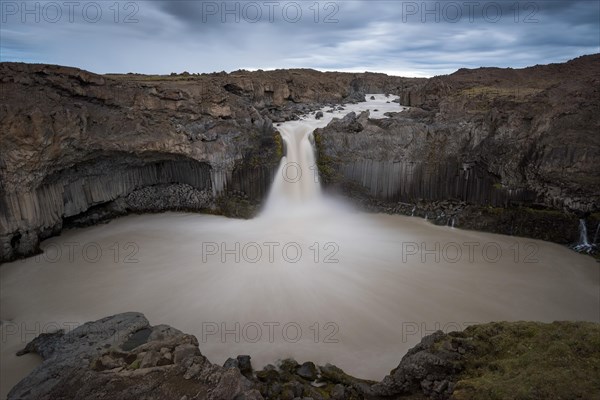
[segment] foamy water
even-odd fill
[[[272,196],[287,197],[289,201],[277,201],[257,219],[246,221],[215,216],[179,213],[124,217],[104,225],[68,231],[43,243],[44,255],[0,266],[0,293],[2,396],[39,361],[33,356],[15,358],[14,353],[39,333],[61,327],[69,329],[84,322],[127,311],[142,311],[153,324],[165,323],[198,337],[202,353],[216,364],[239,354],[250,354],[255,369],[287,357],[324,364],[330,361],[354,376],[379,380],[397,365],[407,350],[436,329],[457,330],[474,323],[504,320],[583,320],[600,322],[600,265],[588,256],[577,254],[562,246],[534,240],[434,226],[418,218],[357,213],[343,203],[320,196],[317,182],[310,197],[304,189],[298,192],[284,180],[274,187]],[[312,130],[295,131],[292,124],[281,127],[282,135],[292,132],[301,142]],[[302,153],[295,159],[303,168],[314,160]]]

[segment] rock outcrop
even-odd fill
[[[34,352],[43,357],[43,362],[9,392],[8,399],[132,399],[255,399],[400,399],[404,398],[435,399],[474,399],[487,398],[494,393],[499,398],[543,399],[550,398],[591,398],[600,388],[597,370],[600,366],[600,325],[592,323],[494,323],[472,326],[461,332],[444,333],[439,331],[427,336],[404,356],[397,367],[379,383],[352,377],[333,365],[317,366],[310,361],[300,364],[289,358],[254,372],[249,355],[228,359],[222,367],[213,364],[201,354],[196,338],[165,325],[151,326],[143,315],[138,313],[124,313],[85,324],[71,331],[42,334],[27,345],[19,354]],[[565,372],[563,365],[565,359],[569,359],[570,374]]]
[[[521,70],[490,68],[458,71],[452,75],[436,77],[401,93],[401,103],[412,107],[408,111],[391,114],[387,120],[370,120],[367,113],[333,121],[327,127],[316,131],[320,169],[324,181],[330,186],[340,187],[353,197],[384,203],[379,209],[394,212],[400,204],[410,204],[403,213],[426,215],[446,225],[455,217],[457,226],[476,227],[478,222],[470,220],[477,211],[449,215],[438,210],[429,210],[418,203],[451,202],[510,210],[516,207],[565,213],[569,216],[568,221],[546,237],[529,233],[535,231],[544,232],[543,225],[533,225],[531,230],[516,230],[511,234],[521,234],[566,243],[576,239],[578,219],[600,211],[600,104],[600,54],[579,58],[564,64],[531,67]],[[595,229],[599,218],[595,215],[591,226]],[[503,229],[496,232],[510,233]]]
[[[412,107],[409,111],[392,115],[386,120],[370,120],[366,114],[335,121],[316,134],[320,173],[329,187],[338,187],[379,211],[401,212],[420,203],[430,204],[415,212],[427,215],[431,202],[449,202],[511,210],[515,207],[563,212],[568,223],[559,227],[566,235],[549,235],[550,240],[566,243],[577,236],[577,219],[599,220],[600,177],[599,54],[566,63],[518,70],[490,68],[458,71],[454,74],[430,79],[410,79],[370,73],[360,74],[326,73],[303,69],[168,76],[122,75],[98,75],[73,68],[36,64],[0,63],[0,262],[39,252],[39,241],[58,233],[66,226],[91,224],[131,212],[175,210],[207,211],[245,218],[254,214],[267,192],[283,150],[275,124],[329,105],[365,100],[365,93],[389,93],[399,95],[401,103]],[[454,217],[457,225],[543,238],[530,232],[544,231],[543,225],[533,223],[534,229],[495,229],[495,222],[472,224],[471,216],[483,213],[478,209],[451,215],[436,207],[434,220],[446,224]]]
[[[0,136],[2,156],[0,160],[0,262],[36,253],[40,240],[58,233],[65,225],[93,223],[129,212],[177,210],[201,210],[241,217],[249,216],[266,194],[282,154],[281,141],[272,123],[297,118],[299,114],[315,110],[327,103],[333,104],[364,99],[365,91],[396,91],[422,81],[375,74],[353,74],[325,73],[309,70],[259,71],[177,76],[111,75],[101,76],[73,68],[34,64],[0,63]]]
[[[154,399],[166,399],[199,398],[214,399],[253,398],[253,384],[236,369],[225,369],[210,363],[199,351],[197,339],[168,326],[162,325],[151,327],[145,317],[138,313],[126,313],[87,323],[68,333],[43,334],[27,345],[22,353],[35,352],[45,360],[26,378],[14,387],[8,395],[8,399],[60,399],[73,398],[98,399],[102,398],[121,399],[141,398]]]

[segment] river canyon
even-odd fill
[[[103,76],[65,67],[2,63],[2,84],[11,101],[2,104],[3,143],[0,230],[1,247],[0,290],[2,397],[20,398],[35,387],[40,398],[58,393],[58,383],[44,377],[58,367],[80,380],[72,365],[50,354],[63,345],[54,333],[59,329],[87,341],[79,330],[88,321],[115,322],[106,315],[122,315],[132,329],[106,343],[109,355],[85,353],[92,371],[121,374],[182,364],[166,356],[149,362],[150,349],[114,364],[127,346],[129,335],[148,330],[141,346],[171,339],[198,346],[211,373],[226,374],[215,365],[233,365],[230,357],[249,355],[258,374],[247,373],[236,358],[235,395],[268,397],[267,390],[277,390],[267,376],[274,362],[283,372],[286,359],[335,365],[366,382],[327,377],[326,390],[350,391],[360,398],[389,398],[413,392],[399,383],[410,381],[399,360],[414,350],[434,351],[425,338],[498,321],[576,321],[600,324],[600,266],[595,258],[598,226],[598,116],[595,112],[598,77],[596,54],[562,64],[519,70],[461,70],[452,75],[430,79],[389,77],[381,74],[344,74],[299,70],[262,71],[187,77]],[[448,398],[456,382],[444,372],[439,379],[420,375],[416,388],[432,398]],[[35,335],[47,333],[53,351],[44,350],[44,341],[30,354],[15,356]],[[302,384],[319,387],[317,375],[307,374]],[[197,338],[197,342],[163,327],[165,323]],[[328,374],[326,367],[319,367],[319,379]],[[564,144],[564,135],[579,139]],[[561,92],[574,94],[567,102]]]
[[[315,110],[294,121],[278,123],[275,128],[281,137],[284,156],[276,170],[267,200],[256,217],[248,220],[184,213],[126,216],[104,225],[72,229],[43,242],[41,254],[0,267],[3,343],[2,354],[3,396],[40,361],[34,356],[14,356],[37,333],[80,327],[84,322],[133,310],[142,312],[153,323],[165,323],[197,336],[203,354],[217,365],[238,354],[249,354],[258,369],[287,358],[324,364],[331,361],[351,375],[375,381],[382,380],[409,349],[436,330],[451,331],[493,321],[536,321],[575,320],[599,322],[600,267],[594,259],[557,244],[530,239],[456,229],[449,223],[439,227],[422,218],[360,212],[349,202],[322,190],[314,132],[329,125],[336,118],[344,123],[368,116],[370,121],[383,121],[396,113],[407,112],[394,95],[366,94],[367,101]],[[163,168],[172,178],[178,169]]]

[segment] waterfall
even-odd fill
[[[313,128],[312,124],[306,123],[304,124],[294,124],[282,125],[279,130],[285,146],[285,155],[282,159],[273,183],[272,189],[267,202],[267,209],[290,204],[305,204],[312,201],[317,201],[321,193],[314,145]]]
[[[595,243],[590,244],[588,238],[587,227],[584,219],[580,219],[579,226],[579,240],[577,244],[572,247],[579,252],[584,252],[589,254],[595,252],[596,248]],[[597,228],[595,237],[597,235],[598,230]],[[594,242],[596,239],[594,237]]]
[[[587,233],[587,229],[586,224],[584,219],[580,219],[579,230],[580,236],[578,245],[581,246],[589,247],[589,243]]]
[[[282,123],[277,128],[284,144],[284,153],[267,200],[266,205],[261,215],[278,214],[289,214],[293,206],[294,211],[303,210],[311,212],[318,206],[324,206],[324,199],[322,195],[319,180],[313,131],[316,129],[325,127],[335,118],[342,118],[350,112],[358,113],[371,109],[369,118],[376,119],[387,118],[386,112],[398,112],[400,107],[397,103],[389,102],[399,96],[375,94],[366,96],[372,100],[362,103],[345,105],[341,107],[334,107],[328,110],[323,109],[317,120],[316,113],[304,116],[299,120]]]
[[[600,230],[600,221],[597,225],[597,228],[594,236],[593,243],[595,245],[599,244],[598,243],[598,237]]]

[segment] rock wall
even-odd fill
[[[600,210],[600,99],[600,54],[578,58],[565,64],[532,67],[521,70],[486,68],[474,70],[461,70],[449,76],[436,77],[400,92],[401,102],[412,107],[401,113],[393,113],[388,120],[370,120],[368,114],[348,115],[315,132],[321,174],[326,185],[343,190],[353,198],[364,198],[381,205],[380,210],[388,211],[398,209],[397,203],[411,203],[411,210],[420,202],[454,201],[477,206],[510,208],[523,207],[560,212],[569,215],[561,241],[557,235],[549,235],[562,243],[577,236],[577,220],[582,217],[588,218]],[[462,217],[463,226],[478,226],[464,222],[475,212],[470,212]],[[449,220],[443,215],[440,224]],[[547,225],[545,216],[539,220]],[[542,231],[534,227],[531,232]]]
[[[109,206],[113,208],[113,213],[104,212],[102,219],[97,215],[91,220],[95,222],[132,211],[157,211],[181,208],[212,208],[211,165],[182,157],[180,159],[162,160],[142,159],[118,152],[75,165],[71,168],[57,172],[45,178],[34,191],[7,193],[0,201],[3,211],[0,215],[0,232],[19,232],[19,235],[8,235],[0,237],[0,241],[4,254],[11,258],[19,254],[30,254],[36,251],[37,237],[44,238],[62,230],[63,221],[79,215],[91,209]],[[158,188],[170,184],[183,184],[193,191],[180,191],[178,199],[171,199],[175,194],[159,193]],[[37,228],[22,234],[23,226]],[[116,200],[121,200],[121,204],[113,204]]]
[[[470,203],[503,206],[516,202],[522,202],[535,199],[534,194],[522,189],[503,189],[499,186],[499,179],[488,172],[486,168],[473,163],[462,163],[458,161],[448,161],[432,165],[422,162],[397,162],[366,159],[348,163],[341,163],[340,171],[344,178],[365,188],[370,196],[392,202],[410,202],[420,199],[426,199],[432,201],[450,199],[459,199]]]
[[[329,104],[363,100],[366,92],[396,93],[412,109],[382,121],[369,120],[367,114],[336,122],[317,133],[320,172],[327,184],[342,186],[352,195],[390,203],[400,202],[458,200],[476,204],[509,207],[515,204],[532,204],[586,214],[598,211],[600,138],[598,54],[561,64],[518,70],[491,69],[461,70],[448,76],[425,79],[410,79],[370,73],[361,74],[325,73],[305,69],[168,76],[124,75],[98,75],[73,68],[34,64],[0,63],[0,142],[0,262],[35,253],[41,239],[59,233],[65,220],[78,224],[89,223],[132,211],[175,209],[205,210],[240,217],[251,217],[267,194],[283,150],[273,125]],[[186,199],[174,202],[172,193],[179,193]]]
[[[41,239],[59,233],[63,225],[92,223],[133,211],[158,211],[170,209],[206,210],[244,217],[251,216],[265,197],[282,154],[281,143],[272,123],[298,118],[298,114],[317,109],[328,103],[364,100],[365,91],[397,91],[423,81],[376,74],[323,73],[311,70],[287,70],[168,76],[122,75],[98,75],[73,68],[36,64],[0,63],[0,138],[2,145],[0,164],[0,262],[35,253]]]
[[[389,120],[370,120],[368,111],[356,116],[353,112],[340,120],[335,120],[325,128],[315,131],[324,179],[330,185],[351,183],[363,189],[364,193],[372,198],[392,202],[412,202],[424,199],[430,201],[456,199],[475,204],[506,206],[515,202],[533,202],[537,200],[536,193],[528,189],[522,181],[513,186],[503,184],[502,171],[495,170],[482,158],[472,153],[471,133],[468,129],[456,132],[429,119],[430,114],[411,110],[391,116]]]

